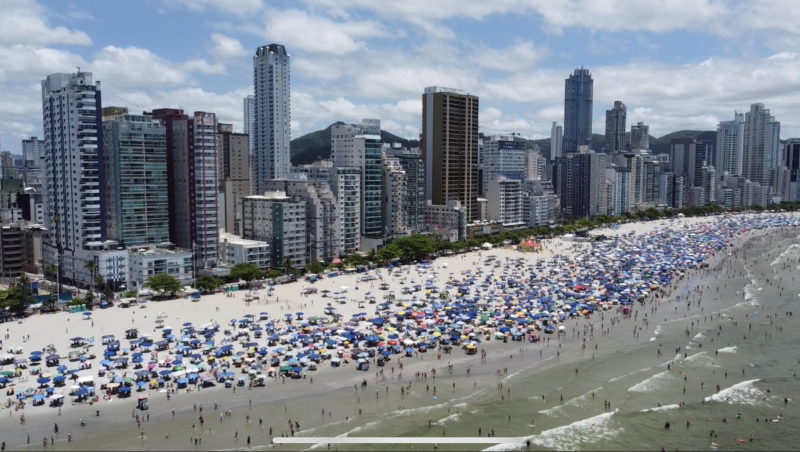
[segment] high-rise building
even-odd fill
[[[292,173],[290,178],[273,180],[266,183],[269,192],[284,192],[289,196],[304,201],[306,212],[306,256],[309,262],[325,262],[330,263],[334,260],[343,256],[343,246],[340,234],[339,219],[339,212],[336,198],[328,182],[320,180],[309,180],[306,174],[298,173]]]
[[[644,124],[643,122],[639,122],[635,125],[632,125],[630,135],[630,150],[649,149],[649,126]]]
[[[702,179],[701,170],[704,165],[706,147],[704,142],[698,151],[698,141],[694,138],[673,138],[670,144],[670,159],[672,171],[675,175],[684,177],[684,183],[687,188],[695,186],[702,186]]]
[[[483,189],[481,193],[488,197],[488,188],[491,180],[501,176],[510,179],[521,181],[525,180],[526,176],[526,162],[525,141],[514,141],[512,136],[491,136],[483,139]]]
[[[539,146],[534,144],[534,149],[525,149],[525,180],[545,180],[550,178],[546,175],[547,159],[542,156]]]
[[[249,154],[253,155],[254,146],[255,142],[253,138],[255,126],[255,95],[248,95],[243,100],[244,133],[248,136],[248,146]]]
[[[737,176],[742,175],[743,164],[744,127],[745,121],[743,113],[735,112],[733,121],[726,121],[720,122],[717,128],[716,149],[716,157],[714,161],[715,169],[721,174],[726,173]]]
[[[550,148],[550,160],[551,162],[562,156],[563,156],[563,127],[557,124],[557,122],[553,122],[551,127]]]
[[[107,218],[105,193],[107,181],[103,170],[104,150],[102,135],[102,107],[100,82],[93,83],[92,72],[50,74],[42,83],[44,146],[44,211],[46,232],[42,242],[44,267],[56,266],[59,282],[88,287],[94,275],[86,267],[88,262],[98,263],[96,274],[105,276],[107,282],[115,289],[121,288],[126,279],[127,250],[117,250],[120,244],[107,238],[106,224]]]
[[[615,101],[612,109],[606,111],[605,139],[604,152],[608,153],[625,150],[626,113],[626,105],[620,101]]]
[[[249,240],[256,240],[269,243],[271,258],[271,264],[273,268],[283,268],[287,260],[296,269],[304,268],[308,262],[306,240],[307,236],[306,223],[306,201],[298,198],[288,196],[283,190],[276,192],[265,192],[261,195],[253,195],[243,198],[242,202],[243,218],[243,238]]]
[[[419,148],[407,149],[394,146],[388,147],[384,144],[384,151],[388,157],[396,158],[400,163],[406,174],[406,186],[407,190],[405,208],[406,210],[405,215],[408,231],[412,233],[419,233],[427,231],[425,224],[424,211],[426,205],[425,190],[426,179],[424,162]]]
[[[387,238],[398,238],[403,237],[409,234],[408,223],[406,217],[407,209],[406,205],[408,201],[407,175],[398,158],[385,156],[384,154],[383,163],[384,167],[383,172],[382,213],[383,217],[384,233]]]
[[[787,140],[784,147],[782,164],[788,174],[783,185],[784,188],[781,194],[783,201],[794,202],[800,201],[800,170],[800,139],[794,138]]]
[[[194,250],[197,268],[216,266],[218,261],[219,209],[218,201],[219,189],[216,140],[217,122],[215,114],[197,111],[191,116],[184,114],[183,110],[165,108],[146,113],[161,121],[166,126],[169,181],[170,221],[170,241],[179,247]]]
[[[290,170],[291,109],[290,96],[290,58],[284,46],[277,44],[259,47],[253,59],[254,71],[254,130],[252,134],[254,160],[252,185],[253,193],[264,193],[266,181],[288,177]]]
[[[220,211],[219,215],[220,227],[230,234],[241,235],[240,227],[241,217],[241,198],[251,195],[248,137],[246,134],[234,133],[231,124],[218,124],[216,137],[218,154],[217,161],[218,168],[217,177],[220,195],[219,199]]]
[[[479,219],[478,199],[478,150],[479,98],[462,90],[439,87],[427,87],[423,95],[422,136],[421,144],[426,176],[426,199],[432,201],[433,205],[445,206],[450,201],[459,201],[461,208],[466,214],[468,223]]]
[[[593,80],[588,69],[581,68],[576,70],[565,82],[564,125],[563,150],[565,153],[577,151],[579,146],[586,145],[591,145],[592,133],[593,91]]]
[[[498,175],[489,180],[487,192],[488,206],[488,217],[489,221],[502,223],[505,227],[517,227],[525,225],[527,222],[523,215],[522,179],[510,178],[503,175]]]
[[[168,194],[169,190],[167,160],[166,128],[151,116],[123,114],[103,117],[104,166],[107,181],[105,199],[108,217],[108,235],[125,247],[141,246],[149,244],[164,245],[170,243],[169,226],[170,208]]]
[[[605,214],[606,196],[605,190],[606,170],[609,165],[608,155],[603,153],[596,153],[584,146],[576,152],[568,152],[560,160],[556,166],[556,182],[561,202],[562,216],[568,218],[587,218]]]
[[[33,187],[40,191],[44,182],[42,177],[44,165],[44,142],[35,137],[29,137],[31,138],[22,140],[23,164],[23,172],[22,177],[27,187]]]
[[[750,110],[745,117],[743,140],[742,176],[751,181],[768,187],[770,183],[770,170],[777,164],[780,145],[780,123],[770,114],[770,110],[765,108],[764,104],[756,103],[751,105]]]
[[[383,166],[382,159],[382,146],[379,119],[363,119],[361,125],[338,124],[333,126],[331,132],[331,157],[334,166],[341,167],[358,168],[361,172],[361,235],[369,239],[380,239],[383,235],[382,215],[381,204]]]
[[[316,161],[312,164],[293,168],[293,172],[305,173],[309,180],[327,181],[334,194],[337,204],[339,235],[342,243],[341,248],[341,254],[345,256],[358,253],[361,249],[361,198],[362,194],[361,185],[361,172],[360,168],[344,167],[335,167],[330,160]]]

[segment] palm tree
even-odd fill
[[[93,260],[90,260],[84,263],[84,268],[90,272],[90,291],[93,292],[94,290],[95,274],[99,265]]]
[[[51,280],[52,278],[53,286],[52,288],[51,286],[51,292],[53,291],[53,287],[55,287],[55,281],[57,276],[58,270],[56,266],[52,264],[51,264],[47,266],[46,266],[43,271],[46,278],[46,279]]]

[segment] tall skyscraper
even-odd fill
[[[503,176],[509,179],[521,181],[525,181],[526,165],[525,141],[514,141],[512,136],[492,136],[484,138],[483,143],[483,156],[484,160],[483,177],[483,192],[484,196],[488,196],[488,189],[492,180]]]
[[[447,205],[449,201],[459,201],[469,222],[477,220],[480,216],[477,200],[478,194],[478,134],[479,98],[462,90],[439,87],[427,87],[423,95],[422,136],[421,144],[426,176],[426,198],[436,205]]]
[[[179,109],[158,109],[146,114],[162,121],[166,128],[169,181],[170,219],[170,241],[181,248],[194,250],[197,267],[215,267],[218,260],[219,235],[218,208],[218,174],[216,140],[217,121],[214,113],[196,111],[191,117]]]
[[[567,152],[556,167],[558,190],[561,201],[562,216],[569,218],[587,218],[606,213],[604,206],[606,202],[604,189],[606,177],[606,172],[609,162],[608,155],[604,153],[597,153],[588,149],[581,149],[575,152]]]
[[[696,138],[676,138],[671,140],[670,147],[670,159],[672,171],[676,176],[682,176],[686,187],[701,186],[702,182],[701,170],[705,159],[705,146],[702,146],[699,152]]]
[[[739,112],[734,112],[734,119],[731,121],[724,121],[720,122],[717,128],[716,151],[716,157],[714,163],[715,168],[719,174],[727,173],[734,176],[742,176],[743,163],[744,125],[745,123],[744,114]]]
[[[118,244],[106,237],[106,181],[103,169],[104,151],[102,136],[102,103],[100,82],[93,83],[92,72],[51,74],[41,82],[42,90],[44,143],[45,201],[44,210],[46,233],[42,242],[44,266],[57,266],[59,282],[88,286],[93,275],[86,268],[86,262],[94,261],[99,264],[98,274],[104,275],[113,288],[125,282],[125,257],[118,255],[98,259],[104,250],[116,249]]]
[[[104,167],[107,179],[106,204],[108,211],[108,235],[125,247],[153,244],[166,244],[170,242],[169,231],[170,206],[168,197],[169,181],[167,166],[166,128],[151,116],[123,114],[103,117]]]
[[[576,152],[581,145],[591,145],[592,133],[593,89],[593,80],[588,69],[581,68],[576,70],[565,82],[564,125],[563,152]]]
[[[643,122],[638,122],[637,124],[631,126],[630,141],[630,150],[649,149],[649,126],[644,124]]]
[[[770,114],[770,110],[765,108],[764,104],[756,103],[751,105],[750,110],[745,117],[744,132],[742,176],[749,180],[762,186],[768,186],[770,182],[770,170],[777,164],[780,145],[780,123]]]
[[[234,132],[231,124],[218,124],[216,137],[218,157],[217,158],[220,199],[220,225],[227,232],[241,236],[240,224],[241,220],[241,198],[251,195],[251,187],[248,148],[248,135]]]
[[[606,111],[605,139],[604,152],[608,153],[625,150],[626,113],[626,105],[620,101],[615,101],[612,109]]]
[[[243,100],[243,107],[244,133],[248,135],[248,144],[249,154],[253,155],[254,146],[255,142],[253,137],[255,125],[255,95],[248,95]]]
[[[553,122],[551,127],[550,150],[550,160],[551,162],[562,156],[563,156],[563,128],[557,122]]]
[[[291,133],[290,122],[291,118],[290,101],[290,58],[284,46],[277,44],[259,47],[253,59],[254,68],[255,114],[252,137],[254,142],[253,192],[260,195],[265,191],[265,181],[286,178],[290,171],[290,145]]]

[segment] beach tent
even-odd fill
[[[482,248],[487,249],[492,249],[493,247],[490,243],[486,242],[482,244]]]

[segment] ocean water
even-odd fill
[[[438,445],[438,450],[660,450],[709,450],[713,441],[722,450],[736,450],[742,447],[761,450],[797,450],[800,433],[793,425],[800,416],[800,386],[793,374],[799,366],[796,345],[800,339],[800,331],[787,313],[799,307],[800,283],[800,242],[795,233],[782,232],[756,239],[725,260],[708,278],[694,277],[681,302],[673,301],[639,307],[638,321],[626,318],[610,334],[588,342],[600,348],[573,351],[505,377],[494,377],[503,387],[479,391],[467,398],[431,405],[401,416],[388,416],[369,425],[369,429],[330,427],[311,432],[311,436],[442,436],[442,425],[446,425],[446,436],[477,436],[479,427],[484,437],[493,427],[497,436],[520,436],[532,445]],[[339,445],[337,450],[433,450],[422,445]],[[539,345],[528,345],[526,354],[538,354]],[[634,324],[642,327],[637,339],[631,334]],[[685,296],[698,303],[687,308]],[[646,312],[651,321],[647,326],[641,320]],[[310,447],[324,450],[326,445],[318,444]],[[565,342],[578,342],[570,336]],[[749,444],[736,443],[741,438]]]
[[[795,231],[777,231],[753,240],[726,258],[719,268],[707,274],[693,274],[667,300],[636,307],[635,315],[621,317],[607,334],[611,316],[590,319],[595,325],[594,337],[586,337],[586,348],[570,329],[565,339],[509,347],[508,372],[494,373],[499,364],[473,365],[471,376],[456,365],[455,373],[425,380],[411,378],[412,387],[401,397],[398,386],[384,394],[384,385],[364,391],[344,388],[325,395],[324,400],[312,395],[253,406],[251,423],[211,424],[215,433],[205,435],[201,447],[183,441],[194,433],[191,420],[162,417],[147,426],[148,450],[328,450],[328,445],[314,442],[313,437],[378,436],[382,437],[429,436],[432,443],[440,436],[486,436],[493,430],[497,437],[522,437],[531,444],[438,444],[437,450],[660,450],[708,450],[712,442],[719,444],[719,450],[797,450],[800,432],[794,425],[800,417],[800,387],[794,373],[799,366],[796,344],[800,342],[800,330],[788,313],[800,305],[800,242]],[[135,426],[92,431],[74,450],[139,450],[145,447]],[[255,423],[260,415],[271,425],[300,417],[304,428],[294,435],[309,437],[308,445],[269,444],[269,433]],[[330,450],[348,451],[385,450],[433,451],[433,445],[377,444],[330,444]],[[239,423],[247,410],[246,406],[234,410]],[[251,447],[244,444],[244,437],[252,437]],[[239,440],[233,441],[234,428],[239,430]],[[279,436],[282,428],[276,427],[273,435]],[[319,412],[323,402],[327,412]],[[439,389],[434,397],[431,386]]]

